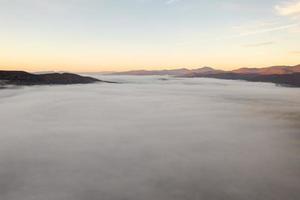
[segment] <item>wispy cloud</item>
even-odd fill
[[[181,0],[160,0],[160,4],[161,3],[168,5],[174,4],[180,1],[183,1]],[[151,2],[156,2],[153,0],[137,0],[137,1],[142,3]]]
[[[182,0],[167,0],[165,3],[169,5],[180,1]]]
[[[289,22],[291,23],[284,22],[284,17],[288,17],[292,19],[300,19],[296,17],[300,16],[300,0],[286,0],[274,6],[274,8],[276,11],[278,15],[283,16],[283,20],[265,21],[259,21],[252,24],[245,26],[241,26],[235,27],[233,28],[239,31],[239,33],[228,38],[235,38],[261,34],[279,31],[286,30],[290,32],[298,32],[296,31],[300,29],[300,23],[298,20],[296,21],[293,20]]]
[[[291,16],[300,15],[300,2],[299,0],[295,1],[295,0],[293,1],[289,1],[283,2],[277,5],[275,5],[275,9],[279,15],[284,16]]]
[[[256,21],[248,23],[241,25],[235,26],[232,28],[241,32],[243,32],[247,31],[247,32],[255,30],[263,29],[267,29],[271,27],[273,27],[280,26],[280,22],[277,20],[266,21],[264,20],[258,20],[260,21]]]
[[[272,27],[267,26],[265,27],[263,26],[259,28],[255,29],[251,28],[253,29],[247,30],[248,29],[242,30],[242,29],[239,31],[241,32],[234,35],[225,37],[217,38],[218,40],[221,39],[228,39],[239,38],[254,35],[264,34],[267,33],[290,29],[297,28],[300,26],[300,23],[291,23],[293,24],[284,25],[270,26]]]
[[[259,11],[259,7],[257,7],[257,5],[247,1],[221,1],[217,3],[221,6],[219,7],[226,11],[237,12],[241,13],[242,12],[255,12]]]
[[[276,42],[270,41],[268,42],[263,42],[259,43],[251,44],[244,45],[244,47],[258,47],[272,45]]]
[[[273,27],[265,29],[261,29],[247,32],[241,33],[237,36],[244,36],[253,35],[265,33],[277,31],[288,29],[300,26],[300,23],[295,23],[291,24],[280,26]]]
[[[235,11],[239,11],[243,9],[245,7],[243,6],[239,3],[233,2],[228,2],[224,1],[226,2],[220,2],[221,9],[222,8],[226,10]]]

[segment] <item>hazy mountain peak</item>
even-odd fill
[[[300,72],[300,65],[295,65],[297,66],[275,66],[260,68],[239,68],[241,69],[234,70],[231,72],[242,74],[248,73],[249,74],[260,74],[264,75],[279,74],[290,74],[298,72]]]

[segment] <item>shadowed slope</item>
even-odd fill
[[[194,74],[194,76],[189,76],[189,77],[210,78],[224,79],[231,80],[242,80],[254,82],[268,82],[277,84],[290,86],[295,87],[300,87],[300,73],[284,74],[278,74],[264,75],[251,73],[247,74],[243,74],[230,72],[224,72],[226,73],[206,74]]]
[[[40,75],[28,73],[23,71],[0,71],[0,81],[1,81],[7,84],[20,85],[38,85],[59,84],[85,84],[99,82],[105,82],[100,80],[90,77],[81,76],[76,74],[66,73],[62,73],[40,74]]]

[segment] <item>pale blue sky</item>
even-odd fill
[[[186,67],[192,68],[207,65],[219,68],[232,68],[250,66],[260,67],[281,64],[300,64],[300,58],[300,0],[222,0],[88,0],[0,0],[0,54],[0,66],[11,69],[42,70],[100,71],[106,70],[149,69]]]

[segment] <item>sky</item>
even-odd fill
[[[196,68],[204,66],[209,66],[227,70],[242,67],[263,67],[277,65],[293,65],[300,64],[300,0],[165,0],[0,0],[0,69],[36,71],[63,71],[86,72],[109,71],[121,71],[143,69],[151,69]]]

